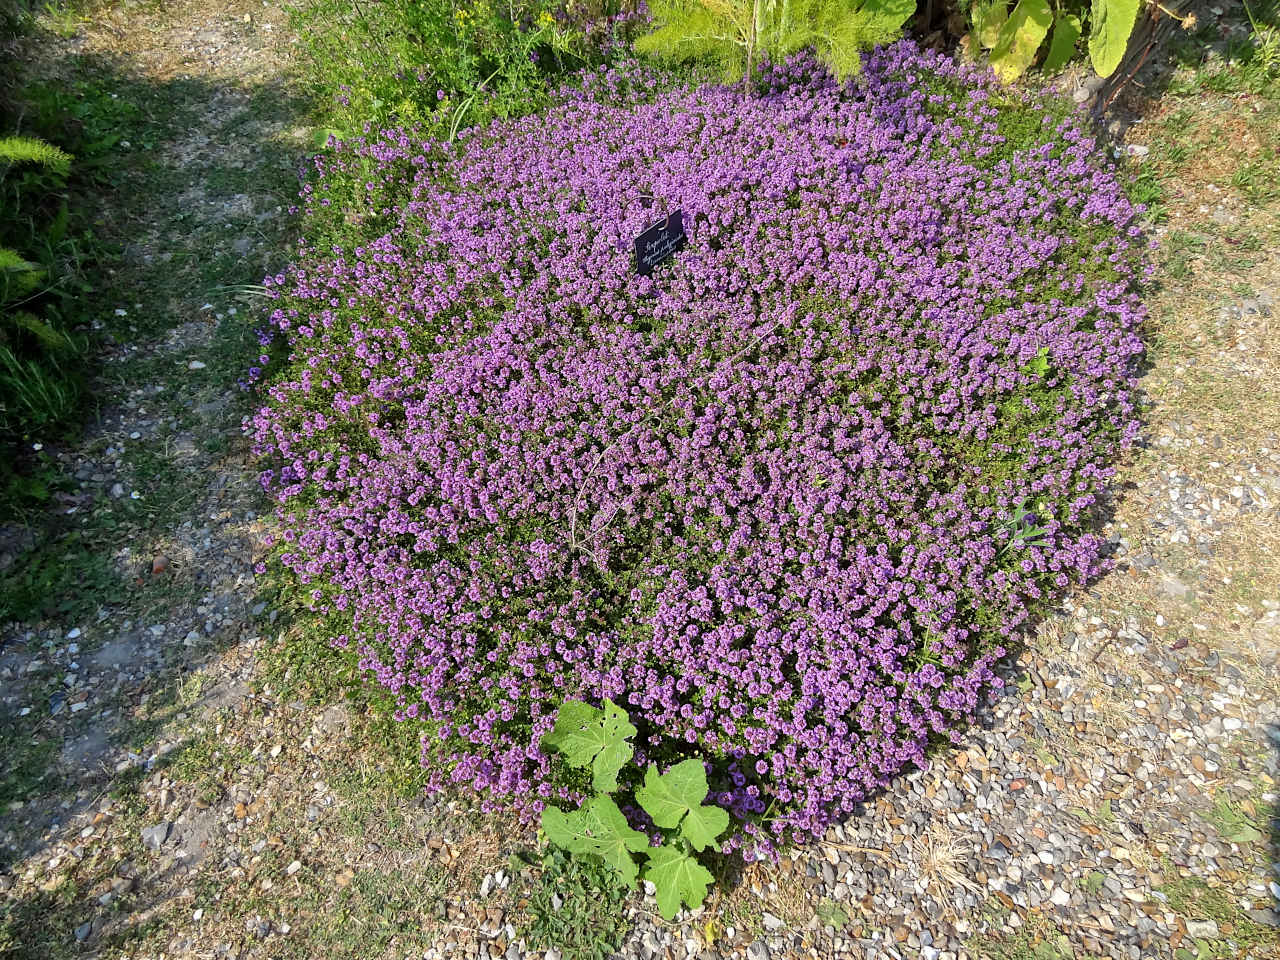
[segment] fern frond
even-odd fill
[[[54,351],[61,351],[70,348],[73,344],[70,338],[33,314],[25,311],[17,311],[5,319],[20,330],[25,331],[35,337],[48,349]]]
[[[861,70],[861,49],[894,39],[915,11],[915,0],[654,0],[648,7],[658,29],[635,43],[638,51],[672,59],[704,59],[722,64],[727,80],[742,78],[745,68],[745,55],[755,22],[756,50],[776,61],[809,47],[841,79]]]
[[[65,174],[69,169],[72,158],[69,154],[57,147],[36,138],[20,136],[0,137],[0,161],[12,164],[31,163]]]
[[[38,266],[26,260],[16,251],[0,246],[0,273],[11,274],[38,270]]]
[[[37,289],[44,278],[45,272],[40,266],[27,260],[12,249],[0,247],[0,305],[25,297]]]
[[[660,0],[650,6],[651,15],[661,26],[652,33],[638,39],[635,45],[638,51],[669,59],[680,60],[701,59],[722,60],[728,51],[736,56],[735,46],[745,43],[746,32],[740,10],[735,10],[733,0],[713,0],[709,4],[694,0]]]

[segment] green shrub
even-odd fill
[[[678,60],[706,60],[718,65],[725,80],[736,80],[750,74],[762,58],[780,60],[810,47],[821,62],[842,78],[858,70],[861,49],[895,39],[916,8],[915,0],[678,0],[654,0],[648,5],[658,28],[635,43],[638,51]]]
[[[594,0],[587,4],[562,5],[552,0],[404,0],[371,4],[353,0],[305,0],[292,10],[292,21],[303,41],[310,62],[309,79],[326,123],[321,140],[332,134],[342,140],[385,124],[424,128],[429,134],[452,133],[465,126],[526,114],[543,103],[551,81],[566,72],[607,58],[610,38],[625,31],[630,15],[616,0]]]
[[[66,301],[79,290],[80,253],[76,242],[69,235],[66,190],[72,159],[65,151],[34,137],[0,136],[0,442],[11,443],[67,421],[77,407],[81,392],[79,365],[85,351],[85,339],[72,333],[66,317]]]
[[[1146,9],[1160,16],[1173,16],[1188,30],[1196,23],[1193,15],[1180,16],[1177,11],[1155,0],[1070,0],[1052,5],[1045,0],[987,0],[972,5],[973,38],[988,51],[993,68],[1002,79],[1009,80],[1021,75],[1036,61],[1038,53],[1043,49],[1042,69],[1048,73],[1056,72],[1076,56],[1078,42],[1084,37],[1090,63],[1099,76],[1108,77],[1120,66],[1140,17]]]

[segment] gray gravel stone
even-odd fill
[[[172,829],[172,824],[166,820],[150,827],[142,828],[141,837],[144,846],[153,851],[159,850],[168,839]]]

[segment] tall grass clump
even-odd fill
[[[81,394],[80,364],[85,350],[84,338],[72,332],[67,303],[79,289],[79,249],[68,231],[67,182],[73,160],[68,153],[34,136],[0,136],[0,445],[11,445],[65,422],[76,412]]]
[[[264,387],[252,428],[281,524],[276,556],[339,647],[395,698],[407,735],[420,737],[433,786],[460,785],[527,814],[582,797],[591,783],[542,746],[564,701],[615,702],[636,726],[634,770],[696,757],[707,765],[711,802],[733,815],[731,847],[753,856],[785,840],[815,835],[964,727],[999,681],[996,662],[1042,606],[1104,568],[1103,542],[1093,528],[1119,453],[1134,439],[1145,245],[1118,176],[1082,118],[1058,103],[1001,92],[992,74],[899,44],[869,54],[856,79],[840,83],[805,55],[766,66],[754,97],[720,86],[671,88],[635,64],[599,71],[542,115],[473,131],[451,143],[392,130],[352,140],[319,161],[304,198],[314,233],[291,268],[268,280],[288,360]],[[635,274],[631,243],[647,226],[680,209],[689,243],[650,277]]]
[[[469,125],[524,115],[545,102],[549,85],[566,72],[602,62],[618,51],[638,20],[632,0],[394,0],[369,4],[361,0],[302,0],[292,8],[292,20],[307,54],[309,79],[325,122],[321,137],[333,135],[340,139],[366,132],[368,127],[392,124],[422,128],[433,135],[451,136]]]

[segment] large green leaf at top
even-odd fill
[[[576,811],[567,814],[551,805],[543,809],[540,825],[550,841],[572,853],[598,856],[615,869],[625,883],[630,884],[637,879],[638,869],[630,853],[648,849],[650,841],[644,834],[631,828],[622,812],[610,797],[597,794]]]
[[[1143,0],[1092,0],[1090,34],[1088,46],[1091,62],[1099,76],[1106,77],[1113,73],[1122,61]]]
[[[983,48],[988,49],[994,47],[999,37],[1001,29],[1008,20],[1008,0],[995,0],[979,9],[974,15],[974,33]]]
[[[637,733],[625,712],[606,698],[603,711],[580,701],[567,701],[561,705],[553,730],[544,737],[544,743],[562,753],[571,766],[579,767],[592,766],[594,789],[599,792],[610,792],[618,788],[617,774],[633,755],[633,746],[626,740]]]
[[[720,807],[702,804],[709,790],[702,761],[690,758],[676,765],[661,775],[655,765],[648,768],[643,786],[636,790],[636,800],[660,828],[671,829],[679,825],[682,836],[699,852],[709,847],[719,849],[716,839],[729,826],[729,814]]]
[[[1024,73],[1031,64],[1040,45],[1048,32],[1053,16],[1047,0],[1020,0],[1017,4],[1002,27],[991,50],[991,63],[1000,80],[1009,81]]]
[[[709,887],[714,881],[712,874],[687,852],[666,846],[650,849],[644,878],[653,883],[656,889],[655,894],[660,912],[667,921],[673,920],[680,908],[682,902],[694,909],[702,905]]]
[[[1060,13],[1055,19],[1049,49],[1041,69],[1047,74],[1057,73],[1074,57],[1077,43],[1082,31],[1080,18],[1074,15]]]
[[[900,29],[916,12],[916,0],[865,0],[859,10],[860,17],[877,27],[892,30]]]

